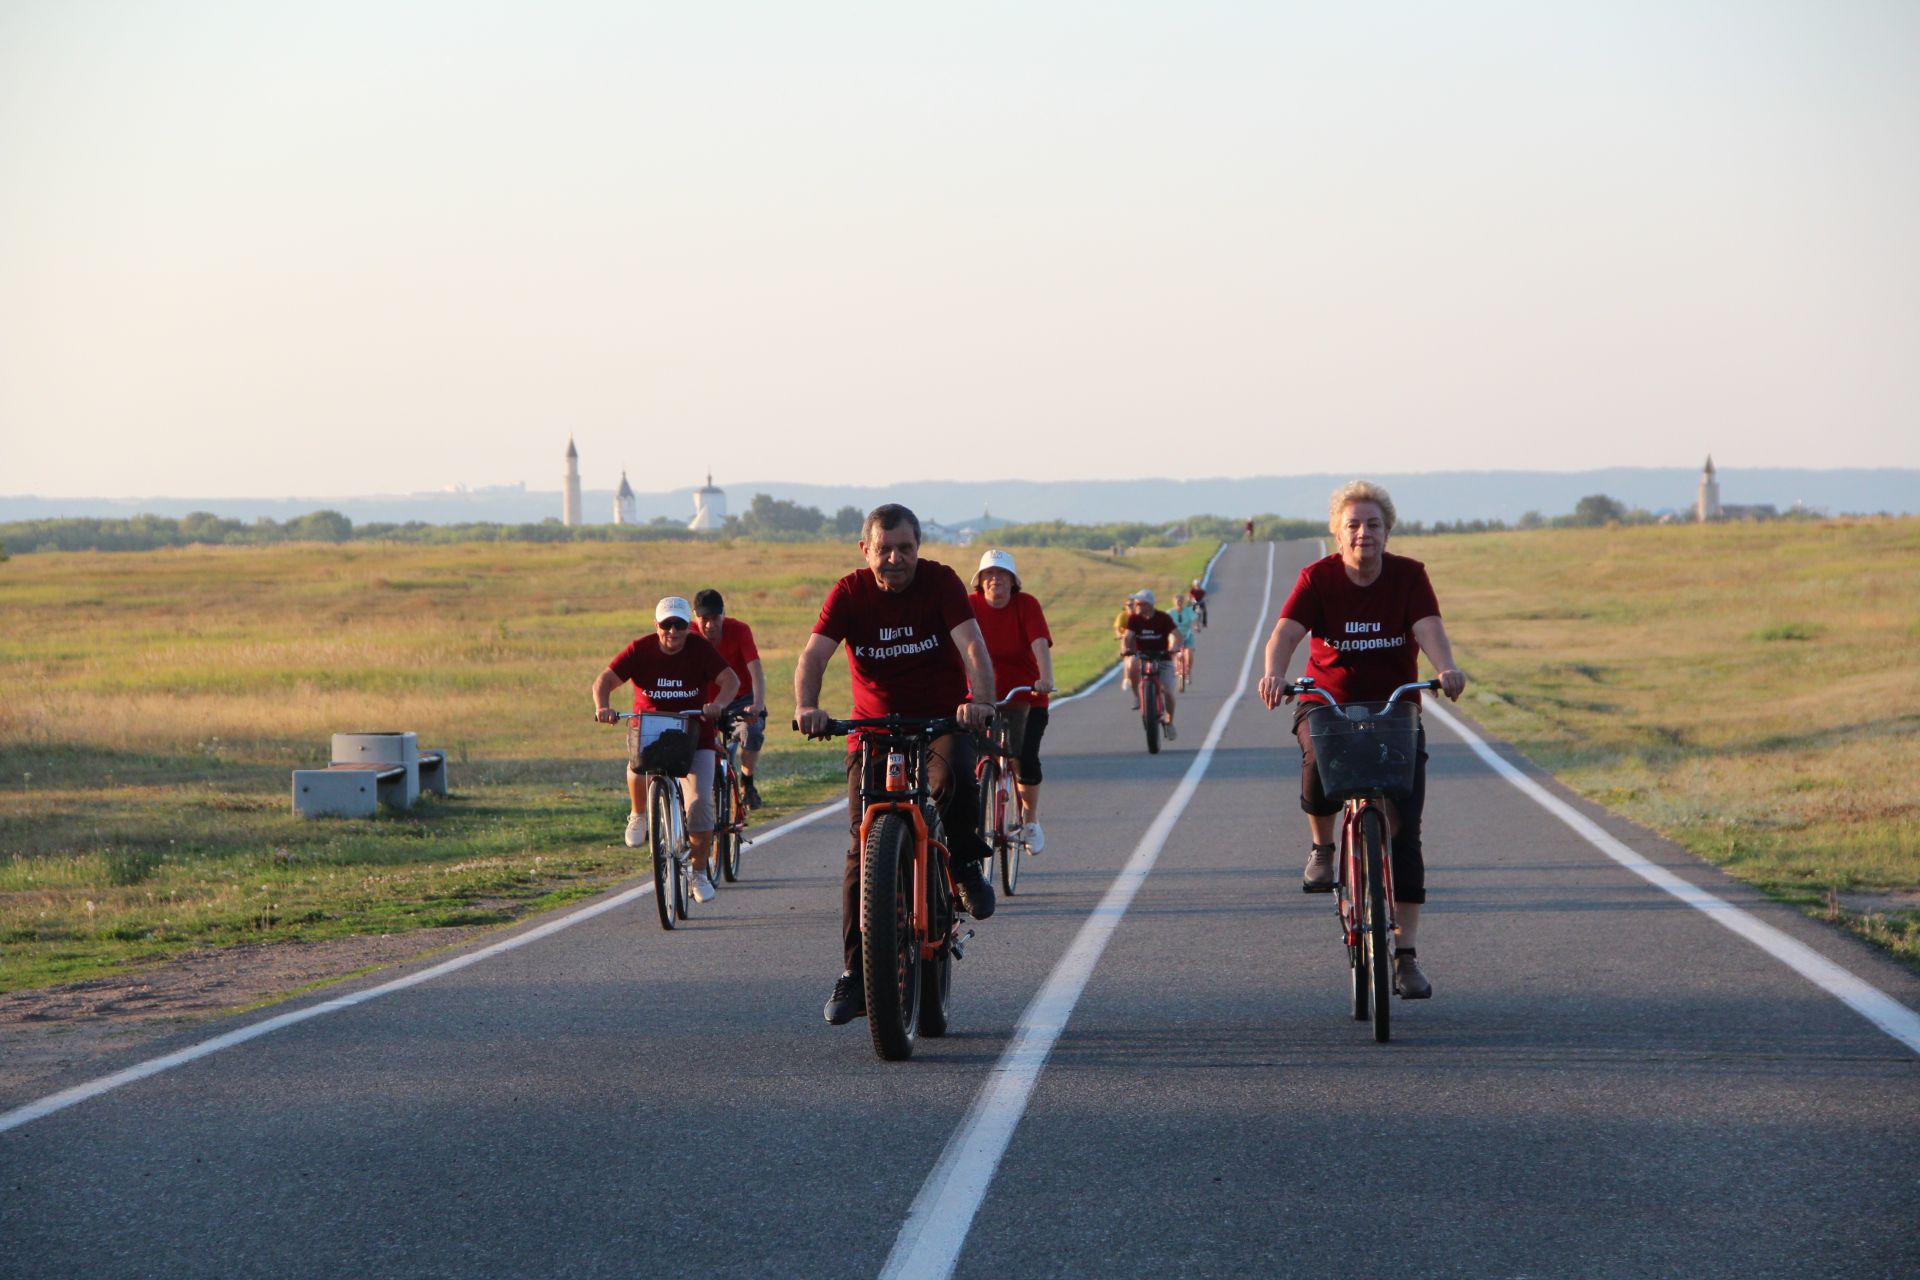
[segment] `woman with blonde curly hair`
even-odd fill
[[[1390,496],[1380,486],[1357,479],[1332,493],[1328,515],[1337,551],[1303,569],[1267,642],[1259,695],[1269,710],[1288,700],[1286,672],[1301,640],[1312,639],[1306,675],[1337,702],[1383,702],[1398,687],[1419,679],[1416,649],[1431,661],[1447,698],[1458,700],[1466,678],[1456,667],[1433,589],[1422,563],[1385,551],[1397,515]],[[1390,853],[1398,935],[1395,962],[1395,991],[1405,999],[1430,997],[1432,986],[1416,960],[1415,937],[1426,893],[1420,835],[1427,758],[1422,730],[1412,791],[1397,801]],[[1302,752],[1301,805],[1310,827],[1311,851],[1302,877],[1305,892],[1331,892],[1335,883],[1335,831],[1341,804],[1327,798],[1319,778],[1303,703],[1295,713],[1294,732]]]

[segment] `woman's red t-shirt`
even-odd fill
[[[992,663],[997,696],[1005,697],[1006,691],[1036,682],[1040,674],[1039,663],[1031,645],[1035,639],[1044,639],[1051,647],[1052,639],[1041,606],[1031,594],[1019,590],[1003,608],[995,608],[980,591],[972,593],[968,600],[981,628]],[[1034,706],[1046,706],[1049,700],[1046,695],[1029,692],[1018,696],[1018,701]]]
[[[633,682],[634,710],[681,713],[701,710],[706,701],[705,690],[730,668],[717,649],[698,634],[689,634],[678,654],[665,654],[657,633],[637,638],[609,663],[609,668],[620,680]],[[698,745],[702,749],[717,748],[719,741],[713,725],[701,721]]]
[[[1439,606],[1422,562],[1384,552],[1381,576],[1365,587],[1352,583],[1339,556],[1333,554],[1304,568],[1279,615],[1305,626],[1312,639],[1306,675],[1337,701],[1384,701],[1398,686],[1418,680],[1418,655],[1412,632],[1413,623],[1439,615]]]

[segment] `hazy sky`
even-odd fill
[[[1920,465],[1920,4],[1910,0],[1365,3],[734,3],[0,0],[0,494],[338,495],[515,482],[557,489],[567,435],[578,438],[587,486],[663,489],[715,478],[833,482],[1651,465]]]

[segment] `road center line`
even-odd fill
[[[1425,711],[1462,739],[1495,772],[1611,859],[1757,946],[1838,999],[1915,1052],[1920,1054],[1920,1015],[1776,927],[1643,857],[1493,751],[1479,736],[1441,706],[1438,699],[1428,699]]]
[[[1011,1041],[946,1146],[913,1203],[880,1276],[940,1280],[951,1275],[971,1225],[1027,1104],[1040,1072],[1112,936],[1194,794],[1237,703],[1246,691],[1254,658],[1260,649],[1272,593],[1275,547],[1269,543],[1265,588],[1237,685],[1221,707],[1192,763],[1125,865],[1021,1017]]]

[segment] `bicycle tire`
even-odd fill
[[[1143,674],[1141,678],[1142,692],[1141,703],[1143,724],[1149,754],[1157,754],[1160,749],[1160,698],[1157,671],[1151,675]]]
[[[658,916],[663,930],[674,930],[678,921],[678,899],[673,882],[673,868],[675,864],[666,813],[666,802],[660,778],[648,776],[645,781],[649,831],[649,844]]]
[[[1026,853],[1024,834],[1024,821],[1018,821],[1016,825],[1019,829],[1011,835],[1001,856],[1000,879],[1002,887],[1007,895],[1012,896],[1016,894],[1021,871],[1021,864]],[[1011,811],[1016,819],[1023,819],[1014,784],[1003,777],[1001,785],[1002,801],[1000,807],[1002,812]]]
[[[737,856],[738,834],[733,831],[733,804],[731,772],[723,761],[716,760],[713,784],[714,827],[713,832],[712,859],[716,871],[729,883],[737,880],[738,871]]]
[[[949,941],[954,918],[944,858],[931,848],[928,884],[928,917],[935,935],[943,940],[933,960],[921,962],[918,1034],[928,1038],[943,1037],[948,1031],[953,958]],[[945,846],[945,836],[937,815],[930,815],[929,839]]]
[[[1370,984],[1364,960],[1364,953],[1357,936],[1359,915],[1355,903],[1354,889],[1358,878],[1354,871],[1356,854],[1352,847],[1355,829],[1349,824],[1343,824],[1340,851],[1338,857],[1335,890],[1336,915],[1340,923],[1348,962],[1351,993],[1351,1013],[1355,1021],[1368,1021],[1370,1016]]]
[[[913,928],[912,887],[915,852],[913,834],[906,820],[897,813],[885,813],[873,824],[864,848],[861,885],[862,971],[866,986],[869,1030],[874,1047],[881,1060],[898,1061],[911,1057],[919,1023],[921,987],[920,941]]]
[[[691,905],[690,880],[690,856],[686,832],[682,793],[678,779],[662,779],[662,786],[671,838],[674,892],[678,914],[683,921],[689,918]]]
[[[1392,979],[1391,947],[1384,896],[1385,830],[1383,814],[1371,806],[1361,814],[1360,828],[1365,860],[1365,873],[1362,948],[1366,956],[1371,1000],[1371,1020],[1374,1041],[1385,1044],[1390,1038]]]

